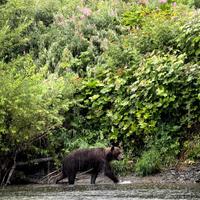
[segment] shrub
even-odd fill
[[[130,41],[137,47],[140,52],[144,54],[150,52],[160,50],[158,51],[163,51],[167,52],[177,50],[177,45],[176,38],[181,32],[180,28],[181,24],[184,24],[190,14],[189,9],[185,6],[178,6],[175,8],[169,10],[155,9],[150,8],[146,7],[140,7],[137,6],[133,7],[137,10],[136,14],[134,11],[130,11],[123,16],[123,22],[130,27],[135,26],[132,30],[132,34],[130,36]],[[139,18],[135,16],[138,11],[141,16]],[[141,21],[140,22],[136,21],[134,22],[135,18]],[[186,13],[184,17],[183,12]]]
[[[135,166],[135,172],[139,175],[144,176],[149,175],[155,173],[159,171],[161,167],[161,162],[162,162],[159,151],[154,149],[151,149],[151,150],[144,152],[141,157],[137,162]]]
[[[27,159],[36,158],[37,156],[60,155],[55,153],[58,147],[62,146],[62,143],[56,143],[57,139],[57,135],[55,133],[55,129],[59,129],[63,125],[64,117],[62,113],[67,111],[69,108],[71,98],[75,88],[74,85],[74,75],[70,74],[60,77],[56,74],[48,74],[44,67],[38,70],[30,56],[26,56],[17,58],[8,63],[0,62],[0,70],[1,74],[0,81],[1,88],[0,89],[0,95],[1,99],[0,104],[0,137],[1,141],[0,146],[0,154],[1,152],[0,162],[4,164],[0,171],[1,176],[0,177],[2,184],[7,184],[10,177],[6,175],[9,169],[10,171],[10,165],[18,159]],[[49,137],[54,138],[54,144],[50,143]]]
[[[152,139],[148,141],[147,144],[151,149],[152,147],[158,150],[156,151],[159,151],[161,160],[162,160],[161,167],[165,167],[167,166],[174,165],[176,159],[180,153],[180,138],[178,137],[179,133],[178,134],[179,128],[180,127],[173,127],[173,128],[168,124],[164,124],[166,125],[161,125],[160,130],[156,133],[154,137],[150,138]]]
[[[146,17],[152,14],[153,10],[146,6],[139,5],[136,5],[132,6],[132,7],[130,11],[126,11],[123,15],[123,19],[122,20],[123,24],[126,24],[124,25],[129,26],[139,28],[139,27],[141,28],[146,19]]]
[[[24,160],[43,155],[52,155],[56,157],[74,148],[108,144],[110,140],[123,141],[124,149],[132,155],[144,155],[138,162],[138,173],[147,174],[154,172],[162,167],[159,161],[163,160],[163,165],[168,164],[179,154],[184,142],[189,140],[190,133],[197,132],[195,128],[199,122],[199,99],[200,78],[199,59],[199,24],[196,18],[200,19],[195,10],[180,4],[189,2],[193,4],[192,0],[181,0],[172,6],[170,0],[162,4],[157,1],[149,0],[149,4],[142,6],[130,1],[116,0],[101,1],[95,0],[82,1],[78,0],[43,1],[29,0],[7,0],[1,1],[0,10],[2,14],[0,24],[0,69],[2,73],[0,80],[2,86],[0,90],[1,97],[0,106],[0,139],[3,141],[0,146],[4,156],[13,161],[12,152],[21,151],[20,158]],[[118,170],[121,173],[126,164],[126,160],[119,163]],[[189,154],[193,157],[198,157],[198,148],[195,148],[195,155]],[[42,136],[42,140],[37,140],[37,136]],[[29,149],[22,151],[24,145]],[[33,138],[30,146],[26,145]],[[77,91],[75,85],[79,86]],[[72,72],[77,73],[76,77]],[[39,134],[44,133],[45,137]]]
[[[32,17],[31,19],[32,14],[31,9],[26,9],[27,7],[27,2],[23,1],[14,0],[12,1],[8,1],[5,5],[1,6],[0,7],[0,12],[2,13],[1,17],[0,26],[0,59],[5,61],[8,62],[13,58],[17,58],[18,55],[22,55],[26,53],[27,53],[29,45],[30,38],[27,33],[31,26],[32,22]]]
[[[189,138],[191,139],[184,142],[184,146],[183,150],[185,158],[187,158],[191,160],[195,160],[194,161],[199,159],[200,157],[200,138],[198,133],[197,133],[191,138]]]
[[[200,39],[199,35],[200,29],[200,15],[198,14],[194,16],[188,21],[188,22],[181,27],[181,32],[177,37],[178,46],[182,52],[185,52],[187,56],[187,61],[191,61],[198,62],[200,61]]]
[[[49,75],[47,79],[43,79],[44,71],[42,71],[35,73],[36,67],[33,63],[30,57],[26,56],[27,57],[19,58],[8,65],[1,62],[0,68],[2,76],[0,77],[1,88],[0,92],[1,96],[1,110],[0,108],[1,119],[0,123],[1,129],[1,133],[4,139],[1,144],[1,152],[6,152],[4,153],[15,151],[24,147],[26,143],[38,136],[42,135],[45,132],[49,133],[49,131],[62,125],[63,117],[60,113],[63,109],[67,110],[69,106],[68,98],[69,98],[73,90],[73,85],[69,78],[59,77],[55,74]],[[65,85],[68,81],[69,88],[67,89]],[[26,148],[31,148],[31,144],[29,147]]]
[[[93,9],[94,4],[89,2],[86,4],[80,3],[80,5],[76,8],[74,13],[69,16],[64,14],[61,10],[54,16],[54,23],[49,27],[45,27],[40,22],[35,28],[31,38],[31,42],[33,45],[32,51],[39,64],[42,65],[47,64],[52,72],[60,70],[60,66],[62,61],[62,70],[71,68],[75,72],[79,74],[79,76],[83,77],[87,75],[87,70],[91,68],[95,65],[97,60],[96,58],[104,52],[108,45],[109,41],[117,41],[119,37],[125,31],[121,25],[120,27],[119,13],[121,13],[123,9],[123,3],[120,1],[116,3],[122,5],[122,7],[118,6],[117,8],[113,9],[111,8],[109,3],[102,4],[101,2],[97,2],[96,6]],[[67,62],[64,63],[65,57],[66,56],[65,52],[68,52],[67,58],[68,56]],[[61,8],[65,10],[65,6]],[[34,40],[36,36],[37,40]],[[110,3],[113,4],[112,0]]]
[[[115,172],[121,176],[125,176],[133,172],[134,170],[133,163],[127,155],[123,160],[117,161],[113,161],[112,163],[112,167],[113,167]]]
[[[138,152],[137,148],[141,148],[150,141],[149,138],[154,138],[155,135],[161,131],[161,126],[167,133],[166,139],[169,135],[171,141],[174,140],[175,144],[171,143],[170,145],[176,145],[177,138],[183,140],[187,137],[187,133],[190,128],[198,122],[199,114],[198,106],[199,104],[199,66],[194,64],[184,64],[184,55],[176,56],[165,54],[153,54],[139,62],[137,59],[130,62],[132,66],[120,67],[112,67],[112,62],[106,58],[107,63],[101,71],[98,67],[94,72],[95,76],[85,79],[77,97],[80,107],[80,111],[83,115],[83,120],[79,126],[95,130],[102,130],[106,138],[117,140],[123,140],[126,146],[132,149],[132,153]],[[133,54],[135,59],[138,54]],[[176,155],[175,150],[171,150]],[[176,148],[179,148],[178,143]]]
[[[200,1],[196,0],[194,0],[194,4],[196,8],[200,8]]]
[[[164,132],[163,128],[167,129],[167,124],[164,128],[163,126],[156,135],[157,136],[150,138],[152,139],[147,141],[147,146],[149,146],[149,150],[143,152],[141,156],[138,160],[135,166],[135,170],[138,175],[140,175],[144,176],[153,174],[158,172],[167,166],[174,165],[177,157],[180,152],[180,144],[179,139],[176,135],[177,138],[174,137],[172,133],[173,131],[171,127],[169,126],[170,130],[166,130]],[[178,130],[174,129],[175,133]]]

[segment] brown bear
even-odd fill
[[[62,176],[55,182],[57,183],[61,180],[67,177],[68,177],[68,180],[69,184],[74,184],[77,172],[86,172],[86,171],[91,174],[91,184],[95,184],[96,179],[98,175],[101,171],[103,171],[105,175],[111,179],[114,183],[118,183],[119,181],[118,179],[113,172],[111,168],[110,163],[112,160],[119,160],[123,159],[123,156],[121,148],[112,146],[113,147],[107,148],[99,148],[83,149],[79,149],[72,152],[64,158],[62,165]]]

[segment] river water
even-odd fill
[[[166,185],[162,184],[133,184],[119,185],[111,184],[89,185],[77,185],[70,187],[64,184],[60,185],[37,185],[15,186],[10,186],[0,189],[0,199],[3,200],[126,200],[157,199],[155,200],[164,199],[200,199],[200,184],[192,184],[188,185],[186,184],[181,185],[171,184]]]

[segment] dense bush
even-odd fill
[[[107,47],[110,40],[114,41],[118,39],[119,35],[127,30],[120,26],[119,15],[125,8],[124,3],[119,0],[115,8],[111,8],[111,5],[115,6],[114,2],[108,1],[107,3],[97,2],[93,9],[94,3],[87,2],[89,5],[84,5],[83,1],[79,6],[73,7],[74,11],[76,11],[69,16],[65,17],[63,10],[66,7],[61,7],[61,11],[55,14],[53,23],[49,28],[44,27],[44,23],[35,27],[32,37],[33,46],[32,51],[37,60],[38,64],[42,65],[47,64],[50,71],[54,72],[68,68],[68,66],[82,77],[87,75],[87,68],[93,67],[96,63],[96,59]],[[44,9],[44,13],[48,14]],[[35,36],[37,36],[37,40],[35,40]],[[93,5],[88,7],[91,3]]]
[[[77,95],[80,108],[80,112],[77,116],[82,116],[82,120],[78,122],[76,127],[82,127],[80,133],[84,135],[90,130],[95,130],[96,134],[90,139],[91,143],[104,135],[105,138],[124,141],[124,147],[132,152],[131,155],[138,155],[142,149],[150,150],[153,145],[156,151],[160,152],[159,155],[163,165],[169,165],[180,153],[182,147],[185,140],[189,139],[188,135],[199,122],[199,113],[198,109],[199,105],[199,65],[192,63],[185,64],[186,57],[183,51],[179,51],[179,46],[176,41],[181,35],[181,27],[186,23],[189,16],[194,14],[186,7],[180,6],[172,10],[164,9],[152,11],[141,21],[140,27],[132,27],[131,33],[128,35],[121,36],[119,40],[109,44],[108,48],[99,57],[96,67],[90,70],[89,77],[85,79],[78,95]],[[183,18],[182,9],[188,14]],[[147,55],[142,59],[140,53]],[[193,134],[199,134],[196,129]]]
[[[15,1],[8,1],[7,3],[0,6],[1,17],[0,26],[0,58],[1,60],[5,60],[7,62],[20,55],[27,53],[28,44],[30,39],[27,34],[27,32],[30,27],[32,22],[31,17],[29,17],[30,11],[28,8],[28,4],[27,3],[14,0]]]
[[[51,74],[47,75],[47,72],[44,68],[38,71],[32,60],[29,56],[21,57],[7,64],[0,62],[0,70],[1,74],[0,81],[1,86],[0,93],[1,98],[0,105],[0,137],[1,141],[0,146],[1,155],[9,161],[10,157],[16,159],[20,160],[19,154],[20,155],[25,153],[24,157],[27,157],[29,152],[34,153],[31,157],[44,156],[49,155],[49,152],[54,153],[56,149],[52,150],[50,146],[44,151],[48,142],[47,138],[57,129],[62,126],[64,118],[63,111],[67,111],[69,107],[71,94],[74,90],[73,75],[60,77],[56,74]],[[1,174],[1,178],[3,178],[5,174]],[[0,158],[1,163],[5,161]],[[43,141],[43,146],[39,141]],[[54,143],[54,148],[57,143]]]
[[[156,173],[161,169],[161,164],[162,162],[161,157],[159,151],[153,149],[146,152],[141,156],[140,160],[136,163],[135,170],[138,175],[144,176]]]
[[[196,135],[195,137],[194,135],[192,139],[185,142],[184,145],[184,153],[183,157],[184,156],[188,159],[193,161],[194,162],[195,160],[200,158],[200,140],[199,135]]]
[[[200,35],[199,37],[200,29],[200,16],[197,12],[197,14],[191,18],[188,22],[181,27],[181,32],[178,36],[178,45],[182,52],[185,52],[187,56],[187,61],[191,61],[198,62],[199,64],[200,58]]]
[[[123,17],[123,22],[124,24],[132,27],[132,31],[130,36],[130,40],[140,51],[140,52],[144,54],[150,52],[160,50],[158,51],[163,51],[167,52],[172,51],[176,51],[178,45],[176,39],[182,31],[180,28],[182,24],[184,24],[192,14],[189,9],[185,6],[174,7],[170,9],[154,9],[147,7],[139,6],[134,6],[134,9],[125,13]],[[134,21],[135,19],[140,20],[140,22]],[[137,16],[137,12],[138,14],[140,17]]]
[[[198,88],[199,82],[199,65],[188,65],[184,64],[184,56],[179,57],[168,55],[163,56],[151,55],[140,63],[138,69],[136,64],[127,70],[122,68],[111,70],[110,68],[106,69],[100,74],[95,74],[97,78],[89,79],[82,88],[79,103],[82,103],[83,111],[86,107],[85,118],[88,121],[83,121],[83,126],[88,128],[88,123],[96,130],[104,130],[103,132],[110,135],[109,137],[113,139],[124,139],[125,144],[132,146],[137,141],[144,143],[155,134],[163,129],[174,136],[178,136],[177,133],[181,131],[183,137],[187,127],[192,127],[199,118],[198,106],[199,106]],[[187,96],[190,96],[189,101]]]
[[[194,0],[194,5],[196,8],[200,8],[200,2],[198,0]]]
[[[118,165],[114,165],[118,172],[123,173],[123,168],[127,170],[133,168],[128,159],[137,158],[136,170],[138,174],[145,175],[158,171],[165,165],[173,164],[174,159],[183,155],[193,160],[199,158],[199,142],[192,142],[198,137],[200,113],[198,109],[200,105],[199,30],[199,13],[191,6],[197,5],[196,1],[191,0],[180,0],[175,3],[170,0],[166,1],[138,1],[144,5],[140,5],[134,1],[113,0],[105,1],[90,0],[86,1],[78,0],[74,1],[66,0],[58,1],[14,0],[8,0],[0,2],[0,10],[2,14],[0,22],[0,69],[1,73],[0,82],[1,86],[0,91],[0,150],[1,156],[0,181],[4,184],[10,180],[8,174],[12,172],[15,161],[24,161],[45,156],[52,156],[56,159],[75,148],[98,146],[106,146],[112,142],[122,142],[127,159]],[[194,151],[189,151],[190,146],[194,146]]]

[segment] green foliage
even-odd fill
[[[200,15],[198,14],[192,17],[188,22],[181,27],[181,32],[178,36],[178,45],[182,52],[185,52],[187,56],[187,60],[190,61],[199,62],[200,60],[200,34],[199,36],[200,28]]]
[[[151,150],[144,152],[140,159],[138,161],[135,166],[135,170],[138,175],[144,176],[152,174],[158,172],[160,170],[162,161],[160,155],[159,151],[154,149],[151,149]]]
[[[141,61],[138,68],[132,63],[132,67],[128,69],[124,68],[114,69],[108,68],[95,74],[97,78],[90,79],[86,82],[83,82],[83,86],[79,97],[82,109],[86,108],[85,117],[88,121],[83,121],[83,125],[89,126],[96,130],[101,130],[112,139],[120,139],[130,146],[135,145],[137,146],[144,143],[156,133],[160,131],[160,126],[171,127],[166,129],[171,134],[172,140],[179,130],[185,131],[185,128],[192,126],[195,121],[198,121],[199,115],[198,109],[199,99],[198,100],[199,69],[199,65],[184,65],[184,56],[158,55],[153,55]]]
[[[183,4],[187,5],[191,7],[199,8],[200,7],[200,3],[199,0],[177,0],[176,2],[179,4]]]
[[[7,1],[8,0],[0,0],[0,5],[5,4]]]
[[[65,153],[79,147],[107,146],[111,140],[122,141],[125,152],[129,152],[129,157],[115,166],[118,172],[125,170],[133,169],[128,160],[133,156],[141,156],[136,166],[136,171],[143,175],[152,173],[164,166],[169,165],[181,152],[185,142],[190,140],[190,135],[198,135],[197,127],[199,123],[200,115],[199,109],[200,103],[199,32],[199,17],[197,11],[190,6],[197,5],[196,1],[191,0],[179,0],[174,5],[172,0],[164,3],[152,0],[147,4],[142,6],[135,2],[119,0],[100,1],[96,0],[83,1],[79,0],[40,1],[34,0],[7,0],[0,3],[1,18],[0,23],[0,69],[1,73],[0,82],[0,153],[11,161],[13,153],[19,151],[19,158],[23,160],[50,155],[57,159]],[[195,159],[199,158],[199,145],[192,142],[189,146],[194,145],[194,151],[188,152],[188,156]],[[0,161],[4,160],[0,156]]]
[[[138,6],[139,5],[134,5],[131,9],[130,11],[125,12],[125,14],[123,16],[123,23],[126,25],[133,27],[141,27],[144,22],[145,22],[145,18],[151,14],[152,12],[152,10],[148,7],[140,5]]]
[[[89,142],[87,137],[83,138],[80,137],[76,138],[75,138],[67,141],[69,142],[65,144],[65,154],[70,152],[71,151],[75,149],[82,148],[88,148],[103,147],[103,148],[107,146],[107,142],[102,140],[103,141],[98,141],[91,143],[93,144],[89,143],[87,142]]]
[[[126,157],[122,160],[118,161],[114,161],[112,162],[112,166],[113,168],[116,173],[117,174],[121,176],[125,176],[133,172],[134,170],[133,163],[134,162],[130,161],[130,157]]]
[[[200,158],[200,139],[199,135],[197,135],[192,138],[192,139],[185,141],[184,145],[184,149],[186,157],[192,160],[196,160]]]
[[[194,4],[196,8],[200,8],[200,1],[196,0],[194,0]]]
[[[0,145],[1,145],[0,151],[3,153],[19,150],[24,148],[31,148],[30,142],[44,133],[49,134],[51,130],[62,125],[63,117],[60,113],[61,110],[67,110],[70,103],[68,99],[73,90],[72,84],[69,81],[70,79],[66,77],[58,77],[56,74],[48,75],[48,78],[44,79],[46,75],[46,71],[43,70],[37,71],[36,67],[30,57],[26,56],[13,61],[8,64],[1,63],[0,68],[2,77],[0,79],[1,86],[0,94],[1,98],[0,113],[1,113],[0,132],[3,139]],[[25,143],[30,146],[25,147]],[[65,88],[67,84],[69,88]]]
[[[82,76],[86,76],[88,68],[91,68],[96,62],[95,56],[101,54],[107,46],[109,40],[117,40],[119,32],[121,34],[124,30],[120,25],[119,20],[119,15],[124,9],[124,3],[120,1],[116,4],[116,8],[112,9],[111,5],[116,3],[111,1],[102,3],[97,1],[96,4],[89,2],[87,6],[84,2],[79,2],[79,6],[76,6],[77,4],[66,1],[67,5],[65,5],[65,1],[61,1],[53,10],[50,6],[37,7],[34,16],[34,21],[36,21],[36,25],[32,34],[31,35],[31,51],[37,60],[38,64],[42,65],[47,64],[50,71],[63,71],[70,67],[75,72]],[[68,7],[66,6],[71,6],[74,11],[72,14],[69,10],[68,15],[64,12]],[[56,9],[53,20],[51,12],[55,12]],[[45,27],[46,23],[51,24],[51,26]],[[44,8],[52,10],[49,12]]]
[[[19,2],[21,1],[13,0],[15,1],[9,1],[4,5],[0,7],[0,12],[2,13],[1,17],[0,26],[0,56],[1,60],[9,61],[13,58],[17,58],[17,55],[26,53],[28,46],[29,41],[30,39],[26,33],[30,27],[32,21],[30,17],[28,17],[29,10],[26,9],[28,5],[28,4],[23,1]]]
[[[174,162],[177,156],[179,155],[180,151],[180,141],[178,136],[177,138],[177,134],[179,127],[174,127],[172,127],[168,126],[163,127],[162,128],[156,135],[156,136],[152,142],[153,142],[152,145],[148,145],[151,147],[152,146],[160,152],[160,154],[162,161],[161,166],[168,166],[172,164],[174,164]],[[164,128],[167,130],[163,130],[163,128]],[[150,144],[151,144],[151,142],[147,143]]]
[[[147,7],[141,6],[134,6],[134,10],[126,13],[123,17],[123,23],[132,27],[136,27],[132,30],[132,34],[130,36],[130,42],[134,43],[134,45],[138,48],[140,52],[144,54],[150,52],[160,50],[158,51],[163,51],[167,52],[175,50],[176,52],[177,46],[176,37],[180,35],[181,30],[180,29],[181,24],[184,24],[187,19],[191,15],[187,7],[183,6],[177,7],[172,8],[174,9],[155,9]],[[136,21],[134,22],[135,17],[137,19],[136,13],[140,13],[140,22]]]
[[[153,139],[148,140],[148,146],[151,148],[143,153],[142,155],[138,160],[135,166],[135,170],[137,174],[143,176],[158,172],[159,171],[164,167],[169,166],[174,164],[177,156],[180,152],[180,144],[178,138],[174,138],[173,134],[172,133],[173,131],[176,132],[178,128],[174,128],[174,130],[170,127],[162,127]],[[168,128],[170,129],[168,130],[163,130],[163,128],[167,129]]]

